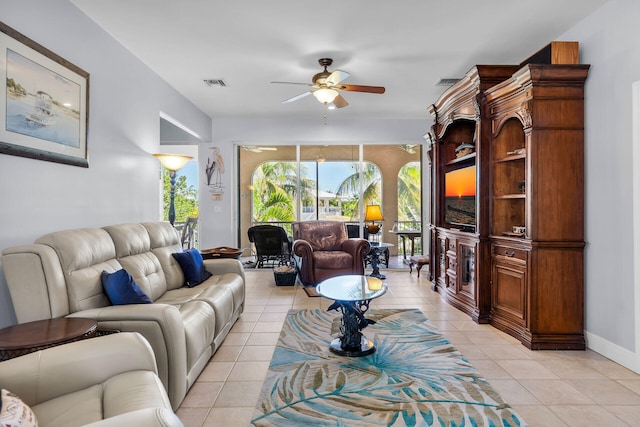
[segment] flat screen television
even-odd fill
[[[446,224],[464,231],[475,232],[476,220],[476,166],[472,165],[447,172],[445,175],[445,220]]]

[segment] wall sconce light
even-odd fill
[[[367,205],[366,208],[364,221],[366,222],[371,221],[371,224],[367,225],[367,229],[370,234],[376,234],[380,231],[380,226],[373,221],[383,221],[384,219],[381,210],[380,205]]]
[[[162,166],[168,170],[170,174],[170,203],[168,215],[169,222],[174,226],[175,218],[175,194],[176,172],[184,166],[189,161],[194,158],[190,156],[171,154],[157,153],[152,155],[157,158],[161,162]]]

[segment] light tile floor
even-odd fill
[[[520,342],[488,325],[477,325],[467,316],[443,301],[441,297],[430,289],[430,282],[406,271],[386,271],[389,290],[387,294],[371,303],[371,308],[419,308],[433,323],[531,426],[640,426],[640,375],[633,372],[592,351],[529,351]],[[186,427],[214,426],[249,427],[265,374],[287,311],[292,308],[326,309],[331,302],[323,298],[309,298],[300,286],[276,287],[271,270],[247,270],[246,306],[243,314],[190,391],[177,412]]]

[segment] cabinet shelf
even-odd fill
[[[522,160],[526,159],[526,154],[522,153],[524,154],[517,154],[506,156],[502,158],[498,159],[495,160],[496,163],[501,163],[515,161]]]
[[[458,158],[455,159],[446,163],[447,167],[449,165],[454,165],[459,163],[464,162],[470,159],[474,159],[476,157],[476,153],[474,152],[465,156]]]
[[[517,199],[526,199],[526,194],[520,193],[516,193],[518,194],[507,194],[498,196],[494,196],[494,199],[498,200]]]

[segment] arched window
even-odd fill
[[[420,230],[422,214],[421,209],[422,204],[421,195],[421,166],[420,162],[409,162],[402,167],[398,172],[397,193],[398,206],[397,215],[398,220],[395,226],[397,230]],[[417,253],[422,253],[422,239],[416,239],[414,250]],[[405,245],[398,245],[399,249],[405,248]]]

